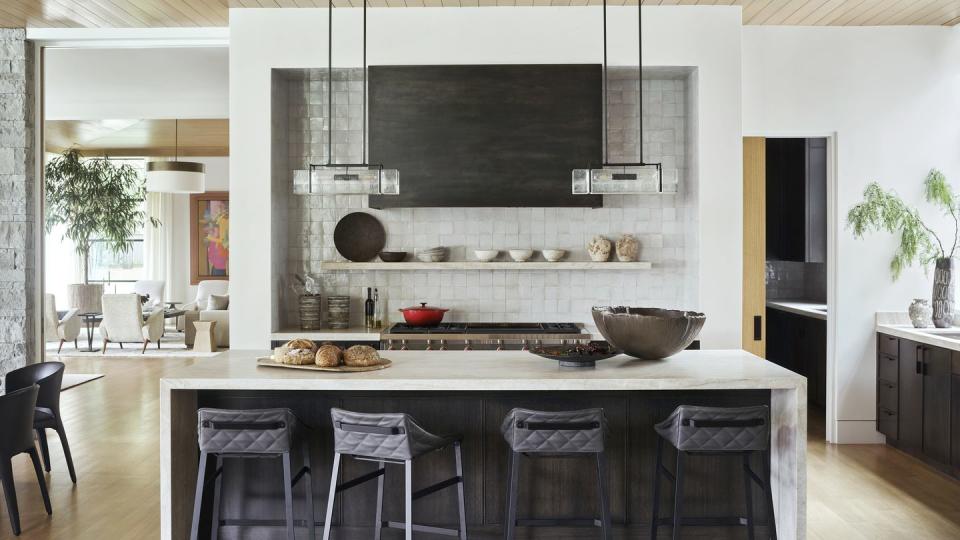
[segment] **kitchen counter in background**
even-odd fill
[[[818,303],[801,300],[767,300],[766,306],[773,309],[815,318],[822,320],[826,320],[827,316],[827,305],[824,303]]]
[[[325,328],[313,330],[302,330],[297,328],[285,329],[272,332],[269,339],[273,342],[284,342],[294,339],[309,339],[318,342],[330,341],[333,342],[379,342],[381,337],[381,329],[367,329],[363,327],[352,327],[344,329],[337,329]]]
[[[955,326],[948,328],[914,328],[907,313],[889,312],[878,312],[876,317],[876,332],[897,337],[932,346],[939,347],[956,351],[960,351],[960,326]]]
[[[161,511],[163,540],[187,538],[197,469],[197,408],[205,406],[231,408],[291,407],[308,425],[314,426],[315,504],[323,508],[332,448],[329,407],[410,412],[436,432],[460,431],[464,436],[464,460],[471,539],[499,538],[505,451],[498,424],[511,407],[570,408],[604,407],[610,422],[610,468],[612,513],[621,524],[616,527],[634,538],[644,533],[650,509],[647,473],[653,467],[656,444],[651,427],[680,403],[740,405],[765,403],[771,407],[771,454],[773,493],[780,539],[805,538],[806,494],[806,379],[742,350],[684,351],[666,360],[642,361],[622,356],[598,362],[596,369],[560,369],[557,363],[522,351],[392,351],[382,353],[394,363],[387,369],[362,373],[309,372],[256,365],[256,358],[270,352],[231,350],[215,358],[198,358],[189,366],[170,370],[161,381]],[[737,467],[729,468],[710,463],[711,481],[690,481],[689,490],[703,494],[706,513],[729,514],[741,510],[742,495],[734,496],[742,482]],[[550,466],[550,473],[534,468],[528,474],[541,474],[574,490],[592,490],[596,479],[585,473],[581,462]],[[241,489],[254,490],[261,499],[281,493],[272,475],[256,473],[223,492],[225,508],[238,508]],[[336,522],[350,531],[367,534],[373,508],[372,499],[356,498],[337,513]],[[579,498],[544,496],[530,497],[528,511],[582,517],[585,502]],[[430,455],[414,482],[423,483],[450,464]],[[449,520],[440,505],[420,510],[425,521]],[[276,508],[260,503],[243,507],[250,517],[264,517]],[[391,490],[386,506],[396,508],[395,490]],[[350,474],[362,474],[364,467],[351,465]],[[242,473],[243,469],[230,469],[230,474]]]

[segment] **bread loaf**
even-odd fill
[[[314,362],[315,352],[311,349],[293,349],[286,346],[282,346],[275,349],[274,354],[274,361],[285,364],[300,365],[307,365]]]
[[[289,341],[284,345],[290,349],[305,349],[316,350],[316,344],[312,340],[306,339],[301,339],[297,338]]]
[[[373,366],[377,365],[381,363],[381,359],[377,351],[372,347],[365,345],[356,345],[347,349],[343,354],[343,358],[345,365],[358,367]]]
[[[315,365],[322,367],[334,367],[339,366],[342,362],[342,351],[338,346],[331,344],[323,344],[318,350],[315,356]]]

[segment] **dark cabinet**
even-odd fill
[[[877,430],[887,436],[887,442],[920,458],[942,470],[960,474],[960,353],[908,340],[880,334],[877,339]]]
[[[802,262],[826,262],[826,183],[827,147],[825,138],[767,138],[766,143],[766,241],[767,259]]]
[[[807,377],[808,381],[808,401],[824,409],[826,401],[826,321],[819,319],[786,312],[773,308],[767,308],[767,325],[766,358],[778,365]]]

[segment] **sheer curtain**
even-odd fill
[[[173,195],[168,193],[148,192],[146,198],[146,211],[148,216],[158,219],[162,224],[158,227],[152,226],[149,222],[144,225],[144,259],[145,279],[156,280],[161,280],[165,282],[165,294],[169,296],[170,280],[173,275],[173,259],[172,255],[173,243],[174,220]]]

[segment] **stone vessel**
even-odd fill
[[[593,262],[604,262],[608,260],[610,256],[612,248],[612,244],[609,240],[602,236],[598,235],[593,238],[588,245],[587,250]]]
[[[917,298],[912,301],[908,309],[909,317],[913,326],[916,328],[927,328],[932,326],[932,309],[928,300],[920,298]]]
[[[616,254],[619,261],[624,262],[633,262],[638,260],[639,254],[639,242],[632,234],[624,234],[616,243]]]
[[[932,306],[932,322],[938,328],[947,328],[953,326],[955,293],[954,262],[953,258],[941,258],[936,260],[933,283]]]

